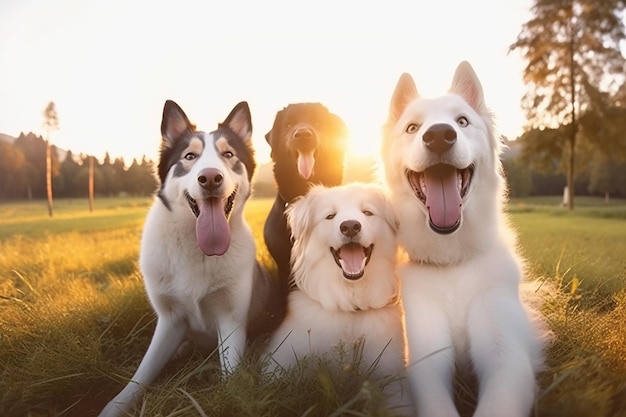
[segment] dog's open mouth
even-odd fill
[[[226,218],[229,219],[231,214],[237,192],[236,188],[228,197],[225,201],[223,207],[224,213]],[[200,215],[200,209],[196,200],[185,190],[184,194],[187,200],[191,210],[196,218]],[[219,199],[213,198],[214,200],[219,201]]]
[[[440,234],[450,234],[457,230],[461,223],[462,206],[464,199],[467,195],[474,171],[473,165],[463,169],[459,169],[453,166],[445,164],[436,164],[421,172],[407,171],[407,178],[416,196],[426,207],[429,213],[429,224],[432,230]]]
[[[228,223],[237,193],[237,188],[225,199],[213,197],[199,200],[194,199],[186,190],[184,193],[190,208],[196,219],[196,236],[198,245],[204,254],[209,256],[216,255],[224,255],[230,244],[230,229]]]
[[[344,277],[350,280],[355,280],[359,279],[364,275],[365,267],[369,261],[373,250],[373,244],[367,247],[365,247],[357,243],[349,243],[342,246],[338,249],[330,248],[332,254],[337,265],[342,269]]]

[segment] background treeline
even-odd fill
[[[555,142],[554,132],[549,130],[533,130],[514,141],[505,141],[507,146],[503,156],[503,165],[508,182],[511,196],[517,198],[530,196],[561,195],[567,182],[561,157],[558,153],[542,152],[536,149],[538,141],[543,145]],[[35,199],[46,199],[45,153],[47,144],[43,138],[32,133],[22,134],[12,143],[0,140],[0,200]],[[626,163],[623,152],[615,150],[626,145],[626,134],[613,139],[613,152],[608,152],[601,147],[581,149],[577,163],[578,169],[574,184],[576,195],[585,195],[626,198]],[[148,196],[153,194],[157,187],[154,162],[144,157],[140,160],[132,160],[129,166],[121,157],[113,159],[107,154],[101,162],[94,158],[94,180],[96,196]],[[70,151],[57,150],[52,144],[52,172],[54,197],[88,197],[89,155],[75,155]],[[347,159],[345,181],[372,181],[375,177],[375,162],[365,157]],[[257,168],[254,187],[256,197],[273,197],[276,191],[271,164],[260,164]],[[581,141],[580,148],[586,144]]]
[[[0,141],[0,200],[29,199],[39,199],[46,198],[46,143],[43,138],[32,133],[22,134],[12,143]],[[122,158],[113,159],[107,154],[101,162],[94,158],[94,180],[96,196],[117,196],[121,195],[140,196],[152,195],[157,186],[153,162],[144,157],[138,162],[135,158],[128,166]],[[52,144],[52,180],[54,197],[87,197],[89,190],[89,155],[75,155],[70,151],[60,151]]]

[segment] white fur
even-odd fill
[[[533,406],[536,392],[535,374],[541,368],[543,343],[539,324],[531,320],[520,298],[519,285],[523,277],[523,263],[516,251],[516,238],[502,211],[506,195],[500,160],[501,144],[496,135],[492,116],[485,104],[481,85],[470,65],[465,61],[457,67],[449,93],[433,99],[420,97],[410,76],[406,73],[400,78],[391,102],[389,118],[384,130],[383,155],[386,178],[400,224],[399,241],[411,259],[401,268],[402,297],[405,310],[409,359],[408,373],[419,417],[459,417],[453,395],[453,375],[456,369],[475,372],[479,386],[478,401],[474,416],[528,417]],[[461,168],[475,164],[468,194],[463,199],[461,227],[451,234],[438,234],[429,227],[427,208],[416,196],[406,177],[407,169],[419,172],[440,161]],[[456,130],[457,140],[451,149],[443,154],[429,151],[422,140],[423,133],[435,123],[447,123]],[[416,123],[420,129],[410,134],[405,129],[409,123]],[[459,116],[465,116],[470,123],[464,127],[457,123]]]
[[[354,183],[330,188],[316,186],[289,207],[287,213],[294,240],[292,259],[296,289],[290,293],[287,317],[271,339],[267,349],[272,355],[271,367],[289,368],[305,357],[322,356],[330,360],[336,357],[339,350],[348,350],[348,361],[361,362],[361,369],[365,370],[376,364],[376,375],[396,376],[398,381],[402,381],[406,360],[401,305],[398,299],[399,291],[396,272],[397,248],[395,241],[397,222],[388,200],[381,187]],[[363,275],[359,280],[348,280],[335,262],[329,248],[339,248],[347,237],[340,232],[341,223],[347,220],[356,220],[363,226],[358,238],[364,247],[374,243],[372,255]],[[408,393],[402,398],[402,386],[399,382],[389,389],[396,406],[402,400],[406,406]]]
[[[100,417],[121,416],[130,411],[141,397],[145,386],[153,382],[187,336],[206,346],[211,346],[216,337],[219,348],[219,357],[223,372],[231,372],[238,364],[245,348],[247,315],[251,296],[256,258],[255,240],[243,216],[244,204],[251,192],[246,169],[238,174],[231,169],[234,160],[220,157],[213,145],[213,133],[202,133],[205,144],[200,155],[193,162],[184,160],[185,152],[181,153],[180,160],[190,170],[183,176],[174,176],[174,166],[169,171],[161,192],[170,205],[169,209],[160,198],[156,198],[147,216],[143,231],[139,261],[149,299],[158,317],[155,331],[148,349],[137,370],[127,385],[100,413]],[[199,171],[207,167],[218,168],[224,176],[223,195],[228,197],[238,186],[238,192],[230,218],[231,244],[222,256],[205,256],[198,247],[195,236],[196,220],[183,193],[186,189],[193,198],[200,200],[205,192],[198,184]],[[173,138],[164,137],[164,143]]]

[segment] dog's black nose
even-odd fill
[[[427,148],[437,153],[442,153],[448,151],[454,144],[456,142],[457,136],[456,132],[453,127],[447,124],[434,124],[423,134],[423,141]]]
[[[355,220],[345,220],[347,221],[343,221],[340,225],[340,229],[341,233],[348,237],[353,237],[358,234],[361,230],[362,226],[361,226],[360,222],[359,222]]]
[[[222,185],[224,179],[223,175],[219,169],[213,168],[204,168],[198,175],[198,182],[200,186],[207,190],[214,190]]]
[[[298,140],[308,140],[312,139],[313,135],[313,131],[311,129],[305,128],[298,128],[294,133],[294,139]]]

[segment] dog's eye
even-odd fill
[[[226,151],[222,154],[225,158],[229,159],[233,157],[234,155],[235,154],[231,151]]]
[[[188,153],[184,155],[184,159],[189,161],[193,160],[197,158],[197,154],[196,154],[192,152],[188,152]]]
[[[410,123],[406,128],[405,132],[411,134],[417,132],[419,129],[419,125],[415,123]]]
[[[336,214],[337,213],[330,213],[332,214],[328,214],[326,217],[327,220],[331,220],[335,218]]]
[[[368,210],[363,210],[363,214],[366,216],[372,216],[375,214],[372,211]]]
[[[465,127],[469,125],[469,123],[468,119],[464,116],[459,116],[457,119],[457,124],[461,127]]]

